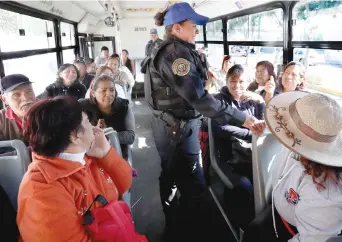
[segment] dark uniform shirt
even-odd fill
[[[169,39],[169,44],[160,48],[159,51],[156,51],[156,57],[152,52],[153,66],[162,79],[190,106],[205,116],[214,119],[219,123],[223,125],[228,123],[232,125],[242,125],[246,118],[246,114],[232,107],[228,103],[216,99],[204,89],[205,81],[205,70],[202,65],[200,57],[195,49],[195,45],[186,42],[179,39]]]
[[[154,41],[150,40],[147,44],[145,48],[145,55],[147,56],[151,56],[151,54],[154,48],[158,48],[162,43],[163,42],[159,37],[158,39]]]

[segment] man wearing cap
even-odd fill
[[[158,48],[161,45],[162,41],[158,36],[158,34],[157,29],[153,28],[150,31],[151,40],[147,43],[145,50],[145,55],[147,56],[151,56],[152,51],[154,48]]]
[[[24,116],[28,110],[36,100],[34,92],[32,86],[32,82],[26,76],[19,74],[15,74],[11,75],[8,75],[2,78],[0,82],[1,100],[8,106],[0,111],[0,140],[14,140],[12,139],[24,140],[22,133],[22,120]]]
[[[204,231],[210,219],[210,208],[216,205],[205,205],[208,194],[200,162],[200,145],[198,140],[199,124],[199,117],[203,115],[216,120],[220,124],[240,125],[250,129],[257,134],[262,130],[263,122],[234,108],[225,102],[217,100],[204,89],[207,73],[195,48],[195,41],[197,30],[196,25],[203,25],[208,22],[208,18],[197,14],[188,3],[182,2],[173,5],[164,11],[156,14],[155,21],[157,26],[165,26],[166,39],[159,48],[152,51],[151,61],[146,61],[145,90],[145,96],[153,109],[152,128],[157,150],[161,158],[160,195],[166,222],[166,232],[180,222],[175,216],[179,210],[185,222],[183,227],[188,233],[198,236],[187,241],[196,241],[200,239],[206,241],[216,241],[212,238],[202,238],[198,231]],[[176,195],[177,187],[181,194],[180,205],[179,209]]]

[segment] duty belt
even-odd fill
[[[153,114],[155,117],[160,119],[165,122],[167,130],[168,136],[174,144],[177,144],[181,139],[183,135],[185,126],[187,122],[186,120],[178,119],[176,118],[171,114],[167,112],[161,111],[153,110]]]

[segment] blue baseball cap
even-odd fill
[[[164,17],[164,25],[167,26],[181,22],[185,20],[191,21],[192,22],[198,25],[203,25],[207,23],[209,19],[210,18],[197,14],[189,4],[190,3],[183,2],[181,3],[177,3],[171,6],[167,11]]]
[[[150,34],[158,34],[157,29],[153,28],[150,30]]]

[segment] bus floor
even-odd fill
[[[132,213],[134,218],[136,229],[139,233],[146,234],[151,242],[163,242],[164,222],[164,216],[160,202],[159,191],[160,158],[156,149],[152,133],[151,124],[152,113],[150,108],[143,98],[133,100],[134,105],[133,112],[135,116],[136,130],[136,139],[132,149],[133,167],[138,171],[138,177],[133,178],[133,183],[131,191],[131,196]],[[234,241],[233,237],[220,212],[208,191],[207,199],[210,205],[209,217],[205,220],[209,223],[205,227],[209,235],[208,239],[202,241],[211,241],[215,242],[226,241]],[[174,241],[193,241],[200,242],[192,238],[184,238],[183,235],[178,235]],[[203,211],[198,211],[202,213]]]

